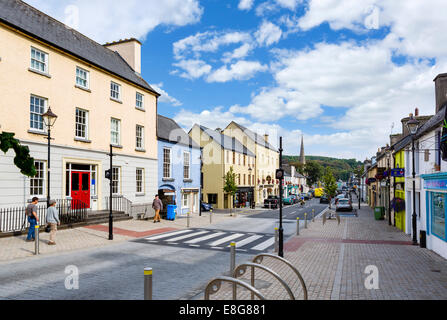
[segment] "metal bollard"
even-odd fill
[[[307,213],[304,214],[305,222],[305,229],[307,229]]]
[[[210,216],[209,214],[210,218],[210,224],[212,224],[212,216],[213,210],[210,210]]]
[[[230,276],[233,276],[234,271],[236,267],[236,244],[237,243],[233,242],[230,245]]]
[[[274,247],[275,252],[278,252],[279,250],[279,229],[277,228],[275,228],[275,249]]]
[[[297,218],[297,233],[296,231],[297,237],[300,233],[300,218]]]
[[[144,300],[152,300],[152,280],[153,272],[152,268],[145,268],[144,271]]]
[[[40,226],[38,225],[36,225],[35,228],[35,255],[39,255],[40,251],[39,253],[39,230]]]
[[[315,222],[315,209],[312,209],[312,222]]]
[[[188,210],[187,215],[187,228],[190,228],[190,213]]]

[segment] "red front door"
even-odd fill
[[[72,171],[71,180],[71,188],[72,186],[71,196],[73,200],[78,200],[82,202],[86,205],[86,208],[90,208],[90,172],[80,172]]]

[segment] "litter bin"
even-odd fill
[[[384,218],[385,208],[383,207],[375,207],[374,211],[375,219],[378,220],[383,220]]]
[[[176,217],[176,212],[177,206],[175,205],[168,205],[167,208],[167,220],[174,221]]]
[[[427,248],[426,243],[426,239],[427,235],[426,231],[420,231],[420,248]]]

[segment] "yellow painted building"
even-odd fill
[[[279,195],[279,182],[275,179],[276,175],[276,171],[279,167],[279,151],[271,145],[268,140],[268,135],[262,136],[232,121],[223,132],[229,136],[234,137],[238,140],[252,152],[256,155],[255,188],[255,202],[259,205],[263,205],[265,199],[270,195]]]
[[[22,177],[12,163],[13,154],[0,155],[0,206],[24,204],[32,197],[46,198],[47,174],[47,132],[41,115],[50,108],[58,117],[52,130],[51,165],[51,198],[56,199],[72,199],[79,198],[91,208],[99,210],[105,207],[105,198],[109,193],[109,183],[103,172],[108,169],[110,144],[114,144],[113,192],[115,196],[123,196],[137,203],[151,203],[157,191],[157,145],[156,126],[158,93],[153,90],[141,76],[141,44],[138,40],[132,39],[106,45],[99,44],[21,1],[9,1],[0,5],[0,115],[0,130],[13,133],[22,143],[30,148],[31,156],[35,158],[39,176],[31,179]]]
[[[249,150],[238,140],[229,136],[225,135],[220,131],[213,130],[196,124],[190,131],[189,134],[193,140],[203,148],[202,153],[202,168],[203,178],[202,191],[203,201],[212,204],[214,208],[223,209],[227,209],[235,207],[249,207],[253,200],[254,192],[256,163],[255,154]],[[231,167],[236,175],[236,183],[238,188],[238,192],[234,198],[224,193],[224,177]]]

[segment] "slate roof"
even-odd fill
[[[229,136],[223,134],[215,130],[210,129],[204,126],[199,126],[199,128],[209,136],[223,148],[223,149],[233,151],[247,155],[255,158],[255,154],[242,145],[242,143],[236,139]]]
[[[265,140],[264,137],[239,124],[233,121],[234,124],[238,126],[241,130],[245,132],[250,139],[251,139],[257,144],[274,151],[278,152],[278,150]]]
[[[200,146],[195,142],[192,139],[174,120],[157,114],[157,137],[162,140],[170,142],[175,144],[179,144],[187,146],[194,148],[200,149]]]
[[[159,96],[159,95],[146,81],[139,76],[134,71],[118,53],[107,48],[51,17],[20,0],[0,0],[0,21],[20,31],[81,59],[109,72],[117,76],[125,79]]]

